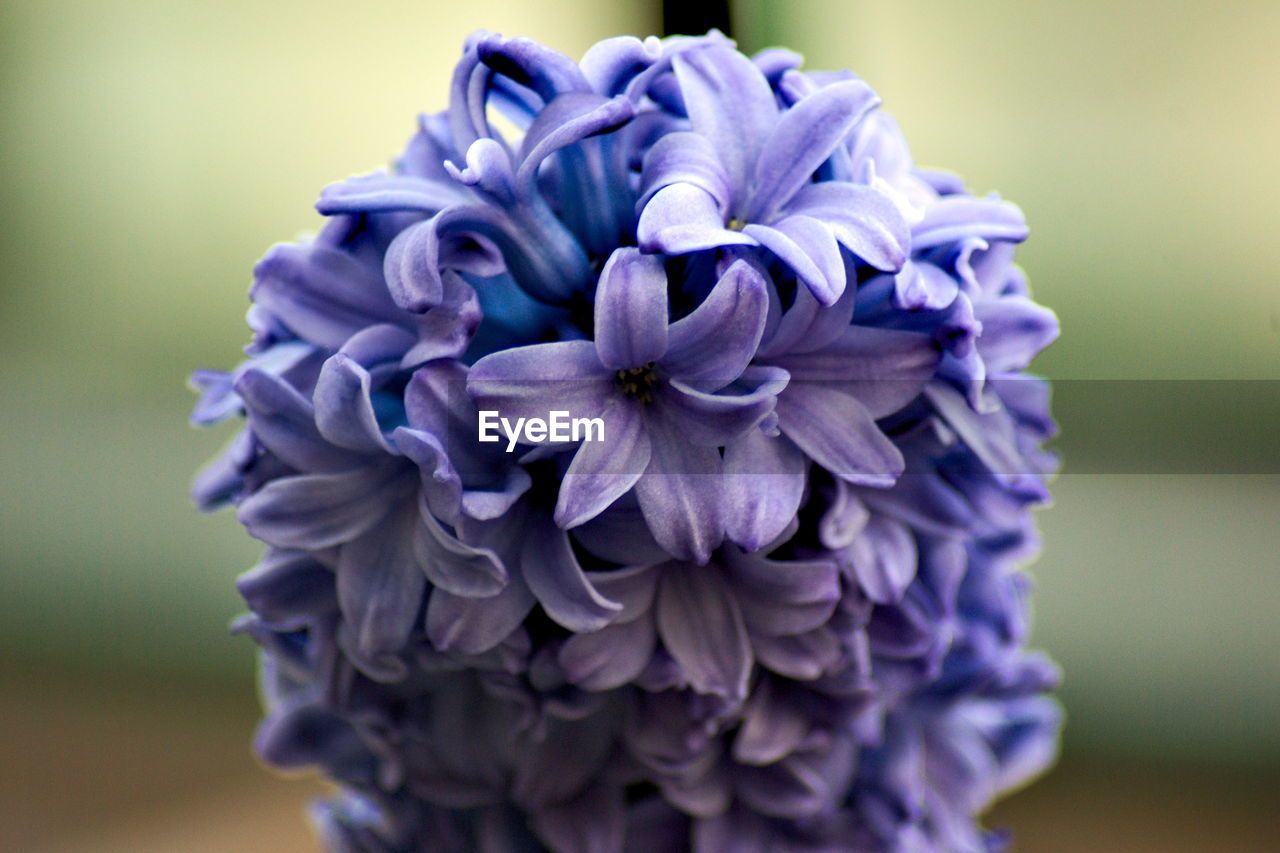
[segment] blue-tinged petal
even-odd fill
[[[633,36],[621,36],[602,40],[592,45],[584,54],[578,65],[593,91],[608,96],[621,94],[633,78],[660,59],[662,54],[662,42],[652,37],[643,41]]]
[[[793,354],[773,359],[773,363],[787,370],[793,379],[790,388],[803,385],[815,390],[837,391],[856,398],[876,420],[899,410],[917,396],[934,373],[941,356],[929,335],[863,326],[848,326],[839,338],[818,351]]]
[[[609,625],[597,631],[573,634],[560,649],[557,659],[569,682],[585,690],[596,691],[611,690],[631,682],[645,669],[653,654],[656,641],[656,633],[653,619],[646,613],[645,617]]]
[[[371,324],[404,322],[405,318],[390,297],[378,269],[368,267],[346,252],[318,244],[304,245],[281,244],[272,248],[255,267],[255,281],[250,295],[255,303],[269,310],[292,330],[312,343],[336,350],[354,333]]]
[[[423,497],[418,504],[418,523],[412,530],[412,545],[422,571],[436,588],[458,596],[469,598],[488,598],[500,593],[508,584],[509,576],[502,559],[495,551],[482,545],[472,545],[461,541],[436,520],[426,501]]]
[[[809,457],[835,475],[855,484],[884,487],[892,484],[903,471],[904,463],[901,452],[879,429],[865,407],[853,397],[810,383],[795,383],[778,399],[776,408],[782,433],[795,442]]]
[[[933,311],[944,309],[952,303],[959,291],[959,286],[956,280],[936,265],[928,262],[908,260],[899,273],[895,276],[894,297],[895,306],[908,311],[928,310]]]
[[[981,325],[982,331],[976,342],[978,353],[985,362],[988,373],[1020,370],[1026,367],[1032,358],[1057,338],[1059,329],[1057,318],[1053,311],[1038,305],[1024,297],[1013,296],[996,299],[978,300],[974,306],[975,317]]]
[[[501,211],[485,205],[460,205],[448,208],[430,219],[405,229],[394,239],[386,252],[383,269],[387,289],[397,305],[409,312],[422,313],[442,302],[446,293],[441,272],[447,268],[469,272],[482,276],[495,275],[506,268],[506,261],[500,245],[512,245],[509,234],[515,227]]]
[[[323,215],[332,215],[355,213],[377,213],[395,211],[412,211],[432,215],[452,204],[467,203],[474,200],[472,196],[444,175],[444,180],[431,180],[400,174],[375,173],[334,183],[324,188],[315,208]]]
[[[665,374],[705,391],[714,391],[730,383],[740,376],[757,352],[763,334],[769,303],[766,283],[760,272],[743,260],[732,264],[705,299],[693,312],[669,326],[668,351],[658,362]]]
[[[333,571],[319,562],[309,552],[269,549],[257,566],[236,579],[237,590],[251,610],[261,619],[275,629],[287,631],[302,627],[319,616],[333,611],[337,608]]]
[[[964,396],[954,389],[940,382],[932,382],[923,392],[946,422],[989,469],[992,473],[1008,477],[1027,472],[1028,465],[1019,452],[1011,421],[1002,410],[987,414],[976,413]]]
[[[652,451],[651,461],[645,473],[635,484],[636,495],[647,523],[656,540],[674,557],[702,564],[708,561],[711,553],[722,541],[724,533],[725,498],[722,481],[722,459],[714,447],[694,445],[687,441],[674,426],[655,415],[647,423]]]
[[[599,630],[609,623],[623,607],[620,603],[607,599],[596,590],[584,573],[573,552],[566,534],[548,519],[534,518],[523,532],[520,562],[524,579],[550,618],[565,628],[575,633]]]
[[[716,568],[699,566],[669,566],[664,571],[659,585],[656,614],[658,630],[666,649],[680,665],[694,690],[700,693],[716,694],[732,701],[745,699],[753,662],[750,642],[733,591]]]
[[[462,481],[442,441],[431,433],[408,427],[399,427],[391,434],[391,440],[397,452],[407,458],[419,467],[421,475],[421,493],[435,515],[449,523],[455,523],[460,512],[462,500]]]
[[[467,389],[480,410],[496,410],[514,424],[516,418],[547,417],[552,410],[569,411],[571,417],[597,417],[616,395],[613,372],[601,365],[594,342],[586,341],[562,341],[503,350],[484,357],[473,365],[468,375]]]
[[[460,184],[473,188],[495,205],[505,207],[515,204],[517,200],[517,182],[509,150],[495,139],[485,137],[477,140],[466,149],[465,167],[461,169],[447,161],[444,166],[452,178]]]
[[[839,599],[841,590],[836,562],[826,559],[796,560],[771,560],[758,553],[746,554],[727,548],[723,560],[726,578],[734,587],[747,625],[753,635],[778,636],[804,633],[825,624],[830,618]]]
[[[862,80],[848,80],[819,89],[783,113],[763,145],[754,168],[754,185],[745,218],[753,222],[768,222],[799,189],[809,182],[815,172],[860,121],[880,103],[879,96]]]
[[[876,514],[871,516],[859,537],[839,555],[841,562],[850,568],[859,585],[870,599],[879,604],[892,604],[899,601],[916,574],[918,561],[914,537],[905,525],[883,515]]]
[[[666,560],[668,556],[649,531],[633,493],[628,493],[595,518],[572,530],[576,542],[593,555],[609,562],[619,565],[648,565]]]
[[[480,324],[483,316],[475,290],[453,271],[447,270],[442,275],[443,291],[442,302],[419,316],[414,324],[418,340],[401,358],[400,368],[408,370],[430,361],[460,357],[465,352]]]
[[[785,389],[788,379],[786,371],[776,367],[754,366],[744,371],[743,382],[735,384],[732,391],[744,385],[749,387],[742,393],[707,393],[696,389],[679,380],[673,380],[660,390],[657,400],[664,414],[684,440],[697,444],[716,447],[724,446],[745,435],[765,420],[774,409],[776,396]]]
[[[636,205],[636,211],[642,211],[654,194],[668,186],[680,183],[690,184],[703,190],[714,199],[722,221],[727,217],[731,200],[729,179],[712,144],[706,137],[688,131],[676,131],[663,136],[645,152],[642,171],[641,196]]]
[[[668,322],[667,279],[662,259],[651,255],[642,255],[635,248],[621,248],[612,253],[601,272],[595,298],[595,337],[601,363],[609,369],[616,370],[641,366],[659,359],[667,350]]]
[[[557,96],[567,92],[590,92],[590,86],[578,65],[566,56],[527,37],[504,37],[498,34],[488,34],[477,41],[476,46],[479,58],[495,72],[533,90],[548,104]]]
[[[859,499],[853,488],[845,480],[835,479],[833,488],[834,493],[819,523],[818,532],[820,541],[824,548],[835,550],[847,547],[856,539],[870,518],[870,512]],[[911,476],[904,473],[904,478]]]
[[[756,241],[740,232],[728,229],[716,198],[696,185],[682,182],[669,185],[658,191],[648,200],[640,214],[637,227],[637,235],[640,248],[645,252],[677,255],[729,245],[756,245]]]
[[[239,507],[237,518],[253,536],[276,546],[318,550],[351,541],[377,524],[385,515],[390,504],[410,494],[416,486],[416,477],[410,477],[398,464],[383,464],[341,473],[306,475],[280,478],[272,481],[244,500]]]
[[[912,229],[911,244],[914,252],[971,237],[978,237],[988,240],[1022,241],[1027,237],[1028,231],[1022,211],[1013,203],[994,198],[975,198],[968,196],[947,196],[925,208],[923,219]]]
[[[637,404],[617,399],[603,412],[604,430],[603,440],[582,442],[563,478],[555,510],[555,521],[561,528],[570,529],[594,518],[635,485],[650,464],[652,443]]]
[[[634,106],[624,95],[608,99],[589,93],[573,93],[559,96],[540,112],[522,142],[522,160],[516,174],[517,185],[525,192],[536,192],[534,184],[539,166],[553,153],[589,137],[615,130],[634,117]]]
[[[298,697],[272,709],[254,736],[254,752],[266,763],[280,770],[292,770],[324,764],[347,752],[357,752],[361,747],[358,734],[350,724],[332,711],[302,697]]]
[[[239,431],[216,456],[202,467],[195,476],[190,491],[191,498],[202,512],[211,512],[226,505],[242,494],[244,487],[244,473],[257,452],[258,445],[250,430],[246,428]]]
[[[824,348],[840,337],[851,324],[855,300],[856,289],[847,287],[834,305],[824,307],[815,298],[810,288],[797,288],[792,306],[780,318],[771,333],[767,330],[757,357],[763,361],[791,353],[807,353]]]
[[[736,204],[745,204],[750,181],[764,142],[778,122],[778,105],[767,80],[751,61],[728,45],[712,44],[679,53],[673,57],[672,63],[693,129],[710,140],[718,153],[730,179]]]
[[[728,444],[725,450],[724,486],[728,503],[726,533],[731,541],[749,551],[758,550],[777,538],[794,518],[802,500],[805,486],[807,462],[802,452],[785,436],[768,437],[760,429],[752,429],[744,436]]]
[[[744,234],[756,240],[790,267],[822,306],[832,306],[844,292],[846,283],[846,269],[835,234],[823,221],[805,215],[789,215],[770,226],[749,223],[743,230]]]
[[[810,216],[823,222],[832,229],[838,241],[856,256],[875,268],[885,271],[898,271],[908,257],[908,247],[912,246],[910,229],[898,208],[884,193],[867,186],[832,181],[807,185],[798,192],[787,206],[786,213]]]
[[[248,370],[236,381],[236,391],[244,401],[248,415],[248,422],[256,438],[268,449],[289,466],[305,473],[332,472],[353,469],[362,463],[362,456],[332,444],[323,437],[317,428],[312,404],[281,379],[258,370]]]
[[[499,594],[485,598],[469,598],[454,595],[442,589],[434,589],[429,596],[426,618],[426,633],[433,646],[440,651],[453,650],[466,654],[479,654],[494,648],[519,627],[537,601],[521,577],[516,574]]]
[[[415,544],[414,529],[420,519],[413,502],[406,502],[375,528],[344,545],[339,552],[337,570],[337,598],[344,619],[352,633],[355,644],[363,658],[375,661],[388,656],[396,656],[405,646],[418,618],[426,585],[426,580]]]
[[[370,395],[370,375],[356,360],[341,351],[329,358],[322,369],[315,390],[316,423],[321,434],[333,444],[361,453],[371,454],[396,452],[386,440],[377,421]]]

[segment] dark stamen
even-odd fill
[[[654,362],[649,362],[643,366],[617,370],[616,381],[619,387],[626,396],[642,403],[647,404],[652,401],[652,388],[657,382],[657,378],[654,372]]]

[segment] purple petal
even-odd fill
[[[516,175],[516,181],[520,187],[535,191],[534,184],[540,164],[555,152],[589,137],[615,130],[634,116],[634,107],[626,97],[620,96],[609,99],[590,93],[567,93],[557,97],[542,110],[529,129],[522,143],[523,158]]]
[[[879,604],[892,604],[898,602],[917,573],[917,553],[914,537],[903,524],[879,514],[871,516],[862,533],[841,555],[842,561],[847,561],[860,586],[870,599]]]
[[[807,185],[798,192],[786,209],[788,213],[810,216],[823,222],[831,228],[837,240],[856,256],[877,269],[896,272],[905,262],[911,242],[911,233],[898,208],[890,198],[872,187],[832,181]]]
[[[257,566],[237,578],[236,587],[250,609],[265,622],[280,630],[291,630],[302,627],[317,616],[336,609],[333,571],[305,552],[269,549]]]
[[[912,230],[911,244],[914,252],[942,245],[968,237],[978,237],[988,240],[1022,241],[1026,238],[1028,231],[1022,211],[1012,203],[993,198],[980,199],[967,196],[947,196],[926,207],[923,218]]]
[[[646,617],[607,626],[597,631],[572,635],[564,644],[558,654],[558,660],[569,682],[585,690],[594,691],[611,690],[631,682],[645,669],[654,651],[656,636],[653,619]]]
[[[642,255],[635,248],[621,248],[612,253],[601,272],[595,298],[595,327],[596,345],[601,363],[612,371],[641,366],[659,359],[667,350],[668,305],[666,273],[661,259],[651,255]]]
[[[767,360],[793,353],[806,353],[824,348],[840,337],[851,324],[855,300],[856,289],[847,287],[835,304],[825,307],[818,302],[810,288],[797,288],[793,305],[780,317],[772,334],[767,332],[757,358]]]
[[[371,528],[385,516],[389,503],[412,493],[415,478],[407,477],[398,465],[368,466],[344,473],[307,475],[275,479],[243,501],[236,516],[254,537],[280,547],[293,547],[317,550],[351,541]]]
[[[657,582],[661,574],[661,569],[650,566],[634,566],[616,570],[591,572],[588,576],[589,580],[602,595],[621,604],[623,609],[615,616],[612,624],[619,624],[636,620],[648,614],[655,594]]]
[[[628,401],[615,401],[603,413],[605,440],[583,442],[579,447],[563,478],[555,510],[555,521],[561,528],[570,529],[594,518],[634,486],[650,464],[652,445],[643,420],[635,404]]]
[[[476,292],[455,272],[448,270],[442,274],[443,290],[442,302],[418,317],[415,324],[418,341],[402,356],[401,369],[411,369],[429,361],[462,356],[483,319]]]
[[[441,276],[444,269],[464,271],[480,276],[494,276],[506,268],[506,259],[495,241],[506,236],[514,227],[501,211],[488,206],[472,204],[450,207],[428,220],[405,229],[393,240],[385,255],[383,269],[387,288],[395,303],[405,311],[423,313],[444,301],[445,287]]]
[[[407,175],[377,173],[338,182],[325,187],[315,208],[324,215],[402,211],[415,211],[432,214],[452,204],[466,203],[474,199],[453,181],[437,180],[433,181]]]
[[[634,76],[652,65],[662,56],[662,44],[655,39],[643,41],[633,36],[620,36],[602,40],[592,45],[584,54],[578,64],[593,91],[610,96],[623,92],[627,84]]]
[[[721,456],[715,448],[691,444],[670,425],[657,416],[648,422],[652,455],[648,469],[635,485],[636,495],[650,530],[666,551],[678,558],[706,564],[712,551],[724,538],[724,499]]]
[[[438,588],[431,592],[427,608],[426,625],[427,636],[435,648],[442,651],[455,650],[465,654],[480,654],[497,646],[521,624],[537,601],[521,578],[513,576],[510,583],[498,595],[479,599],[456,596]]]
[[[982,326],[982,332],[975,343],[989,373],[1020,370],[1026,367],[1032,358],[1058,337],[1057,316],[1050,310],[1037,305],[1024,297],[1004,297],[998,299],[978,300],[974,306],[975,316]]]
[[[406,644],[418,617],[426,581],[414,547],[413,527],[419,522],[413,504],[407,504],[376,528],[344,545],[339,553],[337,569],[337,597],[344,619],[350,628],[361,657],[372,660],[396,655]]]
[[[619,565],[648,565],[664,561],[669,557],[651,534],[633,492],[610,505],[608,509],[588,522],[572,529],[576,541],[591,554],[604,560]],[[606,593],[611,598],[617,597]]]
[[[825,390],[838,391],[856,398],[876,420],[899,410],[918,395],[937,367],[940,355],[930,336],[917,333],[860,326],[849,326],[838,339],[819,351],[789,355],[773,359],[773,363],[787,370],[791,377],[790,391],[798,386],[809,386],[813,391]]]
[[[534,814],[532,824],[538,835],[556,853],[605,853],[622,849],[627,826],[627,816],[620,788],[615,788],[600,784],[590,785],[582,794],[568,802],[541,809]]]
[[[517,418],[546,418],[553,409],[569,411],[571,417],[595,417],[600,415],[615,396],[614,372],[601,365],[595,345],[589,341],[565,341],[507,349],[486,356],[473,365],[468,375],[467,388],[480,410],[496,410],[513,422]]]
[[[819,523],[819,539],[824,548],[838,550],[852,544],[865,526],[870,517],[869,511],[854,492],[853,488],[844,480],[836,479],[834,483],[834,496],[830,502]],[[902,479],[910,475],[904,474]]]
[[[282,379],[257,370],[251,370],[242,374],[236,382],[235,389],[245,403],[249,425],[257,439],[286,464],[302,472],[315,473],[348,470],[362,464],[362,456],[330,444],[317,430],[313,406]]]
[[[753,691],[744,708],[744,719],[733,744],[733,757],[741,763],[753,765],[766,765],[776,762],[795,750],[810,731],[811,723],[802,710],[780,693],[772,678],[763,678]]]
[[[839,639],[829,627],[824,626],[804,634],[779,636],[755,635],[751,638],[756,659],[764,666],[780,675],[804,681],[811,681],[820,677],[840,660],[841,650]]]
[[[255,280],[251,293],[252,301],[278,316],[292,331],[314,343],[336,351],[353,334],[367,326],[385,322],[403,322],[406,318],[391,299],[378,269],[369,267],[346,252],[318,244],[304,246],[281,244],[272,248],[255,267]]]
[[[726,534],[732,542],[749,551],[758,550],[778,537],[795,516],[802,499],[805,485],[807,462],[800,450],[784,436],[768,437],[760,429],[751,429],[745,436],[727,445],[724,456],[727,515]]]
[[[776,408],[780,430],[816,462],[835,475],[855,484],[885,487],[892,484],[903,471],[904,461],[900,451],[879,429],[865,407],[851,396],[824,388],[814,383],[800,383],[789,387],[778,399]]]
[[[656,615],[658,630],[666,649],[680,665],[695,691],[719,695],[733,701],[745,698],[753,661],[751,647],[743,620],[732,590],[714,567],[672,566],[664,570],[659,586]]]
[[[799,189],[809,182],[814,173],[861,120],[880,103],[880,99],[866,83],[860,80],[851,80],[820,88],[783,113],[764,144],[754,170],[755,180],[746,218],[754,222],[768,222]]]
[[[727,45],[715,44],[675,54],[672,62],[689,117],[695,131],[708,139],[719,156],[729,177],[737,205],[745,203],[747,188],[765,140],[778,122],[778,109],[774,95],[765,77],[750,60]]]
[[[750,224],[743,229],[743,233],[755,239],[791,268],[822,305],[832,306],[844,292],[846,284],[846,270],[834,232],[823,221],[805,215],[790,215],[770,226]]]
[[[376,418],[370,394],[370,374],[352,358],[341,352],[328,359],[321,371],[315,390],[316,423],[322,435],[333,444],[361,453],[396,453],[384,438]]]
[[[669,332],[669,349],[658,363],[667,375],[708,391],[714,391],[739,377],[757,351],[763,332],[768,309],[767,285],[760,273],[746,262],[739,261],[730,266],[701,304],[690,314],[671,325]]]
[[[674,183],[659,190],[648,200],[639,216],[637,232],[639,246],[645,252],[678,255],[717,247],[735,245],[756,245],[756,241],[740,232],[727,229],[717,198],[692,183]]]
[[[496,34],[487,34],[476,43],[477,56],[492,70],[536,92],[548,104],[558,95],[567,92],[589,92],[589,84],[576,63],[562,54],[527,37],[506,37]]]
[[[548,519],[544,521],[533,520],[524,527],[520,561],[523,577],[549,617],[567,629],[576,633],[593,631],[603,628],[619,613],[622,605],[603,596],[592,586],[575,557],[566,534]]]
[[[730,549],[725,560],[726,576],[734,586],[745,621],[752,635],[777,636],[801,634],[818,628],[829,620],[840,597],[840,581],[836,564],[830,560],[785,561],[770,560],[757,554],[739,554]]]
[[[944,309],[952,303],[960,290],[957,281],[936,265],[928,262],[908,260],[902,269],[895,277],[894,302],[897,307],[910,311],[928,310],[932,311]]]
[[[724,446],[744,435],[759,424],[773,411],[777,396],[787,385],[788,377],[785,371],[777,367],[759,366],[744,371],[742,393],[708,393],[697,390],[678,380],[671,380],[658,397],[665,414],[684,438],[692,443],[710,446]],[[732,390],[739,390],[738,384]]]
[[[435,519],[423,496],[418,505],[419,522],[412,531],[414,549],[423,572],[436,588],[455,595],[470,598],[487,598],[499,594],[508,583],[509,577],[501,557],[490,548],[464,543]]]
[[[641,194],[636,206],[636,211],[642,211],[654,195],[665,187],[676,184],[689,184],[703,190],[715,200],[722,224],[727,215],[731,201],[729,180],[717,154],[706,137],[691,132],[677,131],[662,137],[645,153],[642,171]]]

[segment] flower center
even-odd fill
[[[657,377],[654,371],[654,362],[650,361],[644,366],[618,370],[616,374],[616,382],[623,393],[629,398],[648,405],[652,399],[652,388],[657,382]]]
[[[742,231],[747,224],[741,217],[734,216],[729,219],[726,227],[732,231]]]

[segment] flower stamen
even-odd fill
[[[617,370],[616,381],[623,394],[630,398],[648,405],[652,400],[652,388],[657,382],[657,377],[654,371],[654,362],[651,361],[642,366]]]

